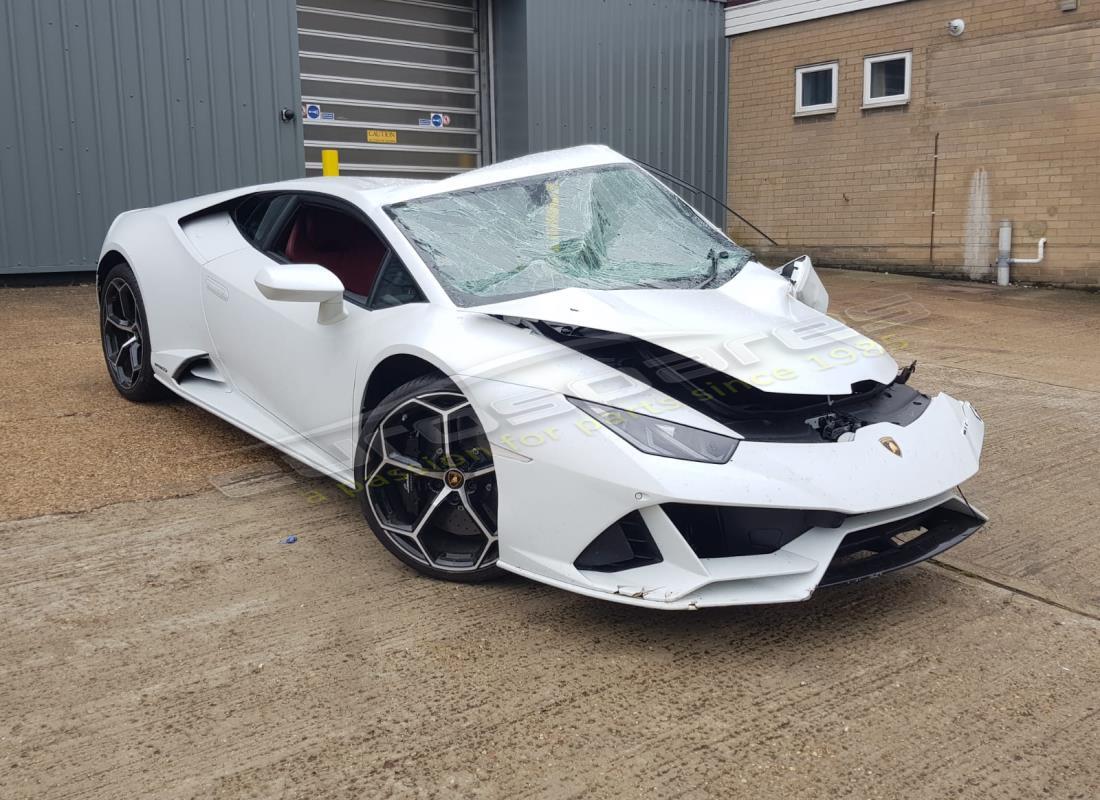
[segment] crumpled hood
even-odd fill
[[[496,316],[513,317],[627,335],[648,341],[769,392],[816,395],[849,394],[853,383],[869,379],[888,385],[897,374],[897,363],[870,339],[791,297],[789,281],[756,262],[749,262],[737,276],[718,289],[688,290],[647,289],[625,290],[596,290],[572,288],[466,309]]]

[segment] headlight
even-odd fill
[[[642,452],[659,456],[710,463],[725,463],[731,458],[737,447],[739,440],[658,418],[575,398],[569,397],[569,401]]]

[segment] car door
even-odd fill
[[[353,396],[356,366],[363,343],[371,338],[372,314],[367,308],[376,277],[389,261],[390,249],[360,210],[328,196],[298,193],[250,198],[233,212],[239,230],[254,246],[208,263],[204,271],[204,302],[209,330],[220,360],[238,391],[345,465],[352,463],[358,404]],[[271,264],[320,264],[335,273],[345,285],[347,317],[331,325],[318,322],[318,303],[275,301],[262,296],[254,281],[258,271]]]

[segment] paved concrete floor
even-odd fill
[[[275,453],[181,402],[132,407],[112,392],[99,356],[91,288],[0,289],[0,332],[8,346],[0,374],[0,694],[0,797],[113,797],[530,796],[793,797],[1094,796],[1100,777],[1100,565],[1096,518],[1100,466],[1100,296],[1050,290],[995,288],[885,275],[828,271],[834,313],[885,339],[899,361],[919,360],[916,385],[973,399],[988,423],[983,471],[965,490],[993,519],[984,530],[941,561],[867,584],[822,592],[806,604],[668,615],[601,603],[515,579],[487,586],[456,586],[420,579],[388,558],[360,521],[354,502],[327,481],[300,477]],[[232,488],[262,492],[234,498],[209,487],[259,475]],[[278,544],[290,532],[302,537],[296,545]]]

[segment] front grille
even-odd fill
[[[843,523],[846,515],[835,512],[806,510],[666,503],[661,507],[699,558],[716,558],[773,553],[813,527],[835,528]]]

